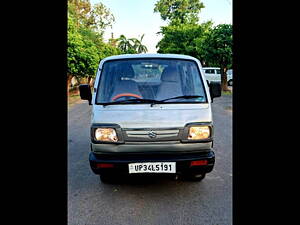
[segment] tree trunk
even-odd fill
[[[94,78],[91,78],[91,79],[90,83],[89,83],[92,88],[94,85],[94,80],[95,82]]]
[[[88,85],[89,83],[89,86],[92,78],[92,77],[89,76],[87,82]]]
[[[69,93],[71,81],[73,77],[71,74],[67,74],[67,96],[69,96]]]
[[[230,91],[230,89],[228,89],[227,82],[227,68],[221,68],[221,87],[222,91]]]

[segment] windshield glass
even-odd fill
[[[134,99],[163,100],[180,96],[182,97],[166,101],[165,103],[176,102],[207,102],[203,84],[199,72],[197,64],[193,61],[188,60],[170,59],[145,59],[132,59],[108,61],[104,62],[96,97],[96,104],[128,100],[128,104],[133,103],[145,104],[146,102],[130,100]],[[183,97],[185,96],[201,96],[197,97]]]

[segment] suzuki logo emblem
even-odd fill
[[[153,131],[150,131],[148,134],[149,137],[152,138],[156,138],[157,134]]]

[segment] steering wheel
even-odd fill
[[[123,93],[116,95],[111,99],[114,101],[119,98],[124,97],[133,97],[141,99],[143,97],[141,96],[136,94],[130,93]]]

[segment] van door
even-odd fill
[[[221,74],[220,69],[214,69],[214,81],[219,82],[221,82]]]
[[[215,77],[215,73],[214,69],[204,69],[205,76],[206,80],[210,81],[208,82],[214,81]]]

